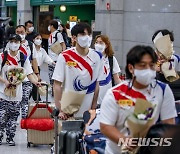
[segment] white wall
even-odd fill
[[[174,48],[177,54],[180,54],[180,12],[180,0],[96,0],[96,21],[95,19],[96,30],[102,31],[103,34],[107,34],[110,38],[114,49],[116,54],[115,54],[121,67],[125,68],[126,59],[126,55],[130,48],[136,45],[141,44],[153,46],[151,40],[152,36],[156,30],[162,29],[166,28],[174,32],[175,37]],[[106,4],[108,1],[111,5],[111,10],[109,11],[106,10]]]
[[[29,20],[32,20],[32,16],[33,12],[32,14],[32,9],[30,5],[30,0],[17,0],[17,25],[22,24],[24,25],[25,22]]]

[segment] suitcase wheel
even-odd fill
[[[31,144],[29,141],[27,144],[27,148],[28,148],[32,145]]]

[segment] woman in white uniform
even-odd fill
[[[37,58],[38,68],[40,73],[40,66],[44,63],[50,64],[51,65],[55,65],[55,63],[50,57],[47,53],[44,48],[43,49],[41,45],[42,41],[42,38],[40,34],[36,34],[34,37],[33,41],[35,45],[35,51],[37,56],[36,60]],[[33,98],[33,100],[37,100],[37,87],[33,85],[33,87],[30,97],[32,96]]]
[[[99,89],[98,104],[101,104],[102,100],[108,89],[109,89],[116,84],[120,83],[121,81],[119,77],[119,73],[121,72],[119,65],[114,55],[114,51],[112,49],[111,43],[108,37],[109,36],[103,35],[97,35],[95,39],[95,45],[94,43],[95,49],[95,50],[101,53],[102,53],[103,57],[102,56],[103,66],[103,79],[105,80],[101,80],[99,83],[100,86]]]

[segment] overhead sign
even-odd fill
[[[77,20],[77,16],[70,16],[69,19],[69,21],[74,22],[78,21]]]
[[[49,12],[49,5],[40,5],[40,12]]]

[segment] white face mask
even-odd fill
[[[50,33],[50,26],[48,26],[48,30]]]
[[[26,35],[24,34],[25,35],[19,34],[19,36],[20,36],[22,41],[25,40]]]
[[[34,27],[30,27],[29,30],[29,32],[33,32],[34,31]]]
[[[35,39],[34,43],[37,45],[41,45],[42,41],[41,39]]]
[[[92,40],[92,36],[89,36],[89,43],[88,47],[92,46],[91,45]]]
[[[156,71],[150,69],[146,69],[142,70],[135,69],[134,72],[135,78],[137,82],[141,84],[146,86],[149,85],[156,76]]]
[[[21,44],[13,42],[9,44],[9,49],[12,51],[17,51],[19,49],[20,45]]]
[[[77,37],[78,43],[82,48],[86,48],[89,47],[89,36],[87,35],[83,36],[81,36]]]
[[[100,44],[96,43],[95,46],[95,50],[100,52],[104,52],[105,48],[106,48],[105,44]]]

